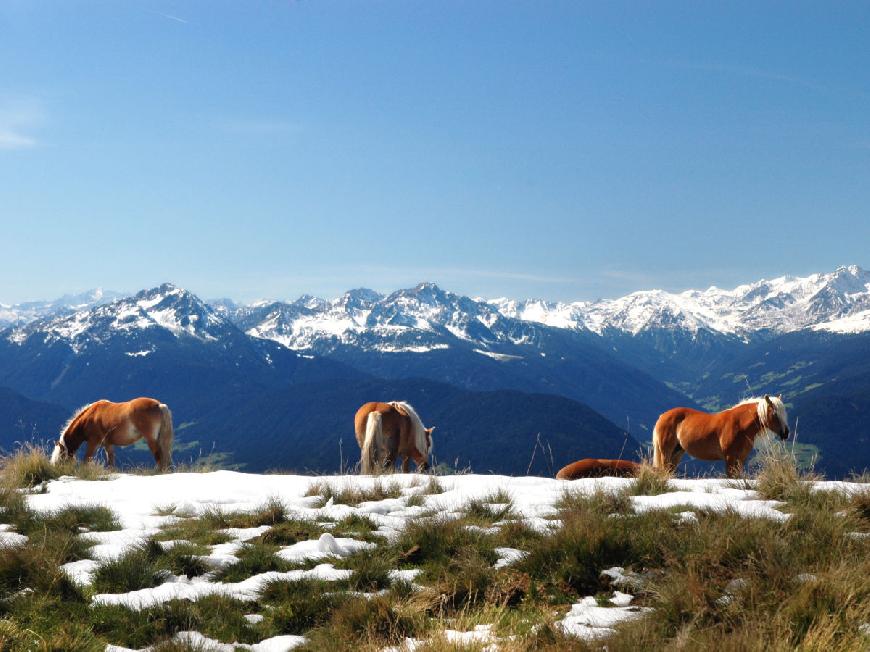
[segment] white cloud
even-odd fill
[[[37,146],[38,142],[32,134],[44,121],[44,111],[40,102],[32,98],[8,98],[0,97],[0,150],[18,150],[30,148]]]

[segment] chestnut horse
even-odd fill
[[[556,479],[571,480],[585,478],[616,477],[634,477],[640,467],[638,463],[626,460],[620,460],[585,458],[567,465],[556,474]]]
[[[141,397],[122,403],[115,403],[105,400],[99,400],[79,410],[64,427],[51,457],[51,462],[55,465],[59,460],[73,457],[80,446],[86,442],[85,462],[90,460],[101,445],[106,451],[108,466],[115,466],[114,445],[126,446],[144,438],[154,456],[158,469],[165,470],[171,463],[171,450],[174,437],[171,412],[167,406],[152,398]]]
[[[755,439],[759,433],[765,432],[777,435],[783,440],[787,439],[789,432],[786,408],[781,398],[766,395],[762,398],[753,398],[745,400],[730,409],[711,414],[688,408],[675,408],[664,413],[658,418],[653,433],[653,465],[657,468],[666,468],[673,471],[685,451],[693,457],[708,461],[724,460],[728,477],[734,477],[742,473],[743,464],[753,448]]]
[[[402,470],[407,473],[409,469],[409,459],[413,459],[419,472],[428,469],[428,457],[432,450],[432,432],[434,428],[424,428],[422,421],[412,406],[405,402],[369,402],[360,407],[355,416],[354,423],[356,439],[361,449],[361,473],[370,474],[386,468],[391,468],[399,457],[403,457]]]

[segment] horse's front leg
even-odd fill
[[[743,463],[739,458],[733,457],[725,457],[726,469],[726,474],[728,478],[739,478],[743,473]]]
[[[95,453],[99,446],[96,442],[91,442],[89,441],[86,447],[86,450],[83,461],[86,463],[91,462],[93,458]]]
[[[428,470],[429,466],[427,457],[425,457],[416,450],[411,455],[417,467],[417,472],[424,472]],[[406,457],[406,465],[408,461]]]
[[[402,467],[402,471],[403,473],[407,473],[409,472],[409,468],[410,458],[406,455],[403,460]]]

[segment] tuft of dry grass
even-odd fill
[[[64,460],[55,465],[51,464],[49,457],[43,449],[27,442],[10,455],[0,458],[0,478],[3,484],[10,487],[23,488],[30,488],[38,486],[46,482],[66,475],[70,475],[86,480],[95,480],[108,478],[109,471],[96,462],[81,463],[74,459]]]
[[[367,501],[378,501],[390,498],[398,498],[402,496],[402,486],[397,482],[385,482],[380,478],[376,478],[370,488],[349,485],[340,487],[327,482],[320,481],[313,483],[306,492],[305,496],[320,496],[325,503],[331,499],[334,503],[355,506]]]
[[[810,491],[808,483],[820,479],[818,475],[810,471],[804,472],[799,470],[794,456],[785,446],[769,443],[759,449],[754,461],[757,470],[755,474],[755,488],[763,498],[774,500],[793,500],[806,495]]]
[[[629,495],[657,495],[669,492],[673,490],[668,483],[673,476],[672,472],[666,469],[658,468],[654,467],[649,459],[643,459],[636,473],[636,479],[631,484],[628,489]]]

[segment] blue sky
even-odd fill
[[[170,280],[208,297],[293,297],[305,292],[330,296],[357,285],[387,290],[429,280],[471,295],[591,299],[652,287],[679,289],[832,269],[840,264],[870,265],[870,6],[865,3],[619,3],[483,1],[64,2],[1,0],[0,25],[0,302],[46,297],[97,286],[128,291]]]

